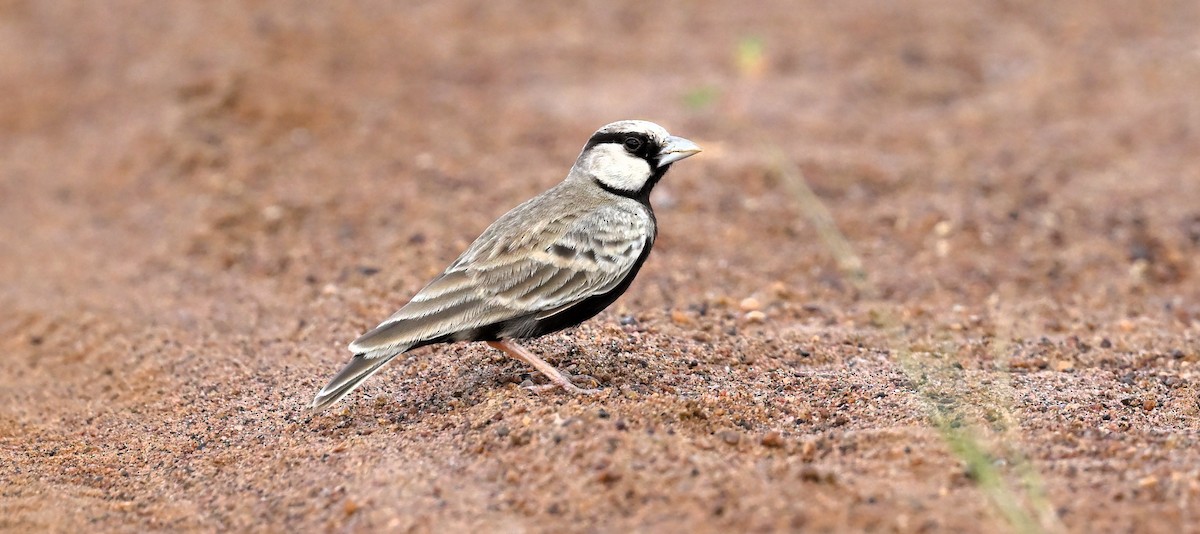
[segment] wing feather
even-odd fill
[[[501,271],[489,265],[467,265],[468,275],[477,280],[481,290],[493,303],[515,307],[538,314],[568,306],[592,296],[610,291],[628,275],[645,248],[651,244],[654,234],[653,221],[646,212],[628,208],[602,207],[579,219],[561,234],[539,243],[535,252],[510,256],[514,263],[531,266],[525,270],[544,274],[548,268],[555,273],[550,277],[525,280],[519,285],[522,291],[516,297],[513,291],[492,291],[488,289],[503,286],[496,279]]]

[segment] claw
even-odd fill
[[[568,380],[567,375],[562,375],[563,382],[559,382],[553,378],[551,383],[538,385],[532,384],[521,386],[522,388],[535,394],[539,394],[560,388],[570,393],[580,395],[592,395],[602,393],[604,390],[600,388],[580,388],[571,380],[586,380],[598,385],[599,383],[595,378],[588,375],[577,375],[571,376]]]

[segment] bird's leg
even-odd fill
[[[532,391],[537,392],[556,387],[560,387],[569,392],[576,394],[593,394],[601,392],[601,389],[584,389],[577,386],[562,372],[522,346],[510,340],[488,341],[487,343],[492,347],[500,350],[515,359],[531,366],[548,378],[553,383],[543,386],[535,386],[528,388]]]

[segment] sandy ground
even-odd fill
[[[712,531],[724,529],[850,531],[1196,531],[1200,514],[1200,3],[1180,2],[727,2],[448,3],[176,2],[66,2],[0,0],[0,501],[0,529],[11,531],[448,531]],[[704,154],[677,165],[654,195],[661,237],[641,277],[617,304],[580,328],[530,343],[553,364],[597,377],[608,392],[595,398],[528,394],[516,385],[537,375],[482,344],[424,348],[393,364],[331,412],[310,418],[304,406],[346,359],[345,344],[392,312],[502,212],[560,180],[590,132],[611,120],[648,118],[707,147]],[[821,219],[796,187],[803,175],[861,261],[861,279],[823,238]]]

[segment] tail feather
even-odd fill
[[[310,409],[314,414],[322,411],[340,400],[352,391],[394,357],[396,354],[368,359],[364,353],[355,356],[325,387],[320,390],[310,405]]]

